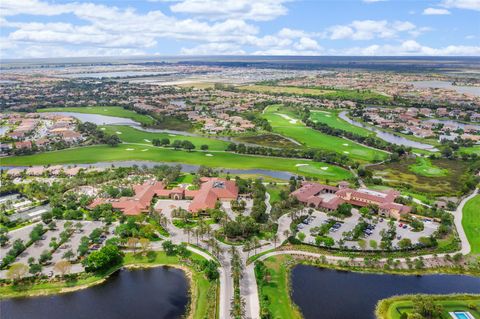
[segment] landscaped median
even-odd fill
[[[122,268],[144,268],[166,266],[181,268],[189,279],[190,285],[190,308],[188,314],[188,318],[197,319],[211,318],[212,319],[217,318],[218,290],[218,280],[209,281],[205,276],[205,274],[197,269],[195,261],[200,262],[205,260],[202,256],[192,253],[188,259],[192,262],[187,262],[178,256],[168,256],[164,251],[158,251],[148,257],[144,257],[139,254],[126,253],[121,264],[113,267],[107,271],[95,274],[83,273],[76,276],[70,275],[66,281],[60,279],[53,281],[49,279],[38,279],[32,282],[14,285],[9,284],[0,286],[0,299],[19,297],[28,297],[66,293],[88,288],[95,285],[103,283],[112,274]]]
[[[470,313],[475,318],[480,318],[480,295],[408,295],[396,296],[379,301],[376,308],[375,312],[377,319],[393,319],[416,318],[452,318],[449,313]],[[421,314],[425,311],[434,312],[431,317],[425,317]],[[413,313],[419,313],[422,317],[412,317]],[[469,318],[460,316],[454,318]]]
[[[477,195],[468,201],[463,208],[463,212],[462,225],[464,229],[469,242],[471,246],[471,254],[480,254],[480,195]]]
[[[21,166],[89,163],[140,160],[158,162],[173,162],[196,165],[203,165],[216,168],[245,169],[261,169],[275,171],[284,171],[305,176],[316,177],[322,180],[336,181],[349,179],[352,175],[349,171],[340,167],[325,163],[302,159],[280,158],[275,158],[262,156],[244,155],[226,152],[206,152],[194,151],[190,152],[163,148],[125,143],[114,147],[102,145],[73,148],[57,151],[47,152],[24,156],[2,157],[2,166]]]

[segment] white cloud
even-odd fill
[[[418,33],[418,28],[412,23],[408,21],[399,21],[389,22],[386,20],[356,20],[347,25],[337,25],[327,28],[326,37],[327,37],[333,40],[343,39],[362,40],[370,40],[376,38],[391,38],[396,37],[399,33],[406,32],[410,33],[414,32]]]
[[[447,15],[452,14],[447,9],[437,8],[427,8],[423,10],[423,15]]]
[[[388,1],[386,0],[361,0],[366,3],[372,3],[381,2]]]
[[[172,12],[181,13],[192,14],[196,16],[211,19],[230,19],[228,18],[261,21],[266,21],[274,19],[280,16],[284,15],[288,12],[287,8],[283,5],[288,0],[257,0],[253,1],[249,0],[184,0],[169,7]]]
[[[480,11],[480,0],[445,0],[442,2],[442,6],[449,8],[454,8],[472,10]]]
[[[180,53],[183,55],[243,55],[247,53],[238,45],[229,43],[207,43],[209,44],[204,44],[191,48],[182,48]]]

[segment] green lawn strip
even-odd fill
[[[349,179],[352,173],[340,167],[324,163],[298,159],[276,158],[244,155],[224,152],[214,152],[210,158],[205,152],[195,151],[191,152],[131,144],[121,144],[115,147],[104,145],[74,148],[25,156],[18,156],[2,158],[2,165],[9,166],[9,165],[18,166],[68,164],[90,163],[119,161],[140,160],[159,162],[173,162],[197,165],[203,165],[216,168],[245,169],[260,169],[291,172],[297,174],[319,178],[323,180],[328,179],[333,181]],[[308,166],[311,170],[305,170]],[[297,166],[298,164],[306,166]]]
[[[461,311],[470,312],[475,318],[479,318],[480,314],[479,310],[480,308],[480,295],[458,295],[455,294],[451,295],[427,295],[432,298],[433,298],[435,303],[440,305],[443,307],[442,318],[450,318],[449,312],[463,312]],[[379,301],[376,308],[376,315],[377,319],[400,319],[402,312],[411,313],[413,309],[413,300],[419,296],[417,295],[403,295],[401,296],[396,296]],[[471,306],[476,306],[477,309],[471,309]]]
[[[463,209],[462,225],[464,229],[471,246],[471,253],[476,254],[480,253],[480,195],[477,195],[466,203]]]
[[[269,193],[270,197],[270,203],[272,204],[281,200],[280,195],[281,191],[284,190],[288,190],[288,187],[285,185],[278,185],[274,186],[268,185],[267,188],[267,192]]]
[[[472,154],[474,153],[480,156],[480,145],[476,145],[472,147],[464,147],[460,148],[460,152],[463,152],[468,154]]]
[[[333,128],[340,129],[349,132],[357,134],[363,136],[368,136],[376,134],[364,128],[353,125],[340,118],[338,115],[341,112],[337,110],[311,110],[310,117],[311,121],[323,123]]]
[[[90,107],[60,107],[39,109],[36,111],[41,112],[72,112],[90,114],[95,114],[125,118],[128,118],[140,123],[143,123],[149,125],[154,123],[154,120],[150,117],[146,115],[140,114],[132,110],[125,109],[119,106],[92,106]]]
[[[447,176],[449,172],[448,171],[447,169],[443,169],[433,165],[430,159],[421,157],[417,157],[416,159],[416,163],[410,166],[410,170],[415,173],[423,176],[430,177],[438,177]]]
[[[109,126],[103,126],[104,130],[107,134],[117,134],[121,140],[127,143],[134,143],[147,144],[151,145],[152,139],[159,139],[168,138],[171,143],[175,140],[186,140],[191,141],[195,146],[197,150],[203,145],[208,145],[210,150],[219,150],[224,151],[230,143],[223,141],[211,138],[180,135],[164,133],[155,133],[142,131],[129,126],[115,126],[111,125]]]
[[[267,299],[268,303],[261,303],[261,307],[267,307],[269,310],[273,318],[278,318],[301,319],[302,316],[297,306],[293,302],[290,295],[290,271],[285,262],[292,258],[286,254],[281,256],[276,256],[267,258],[264,263],[268,270],[269,271],[270,279],[259,286],[259,299],[262,300]]]
[[[238,87],[239,89],[257,92],[266,93],[280,93],[306,95],[316,95],[321,96],[330,93],[335,92],[332,90],[328,90],[313,88],[294,87],[290,86],[279,86],[257,85],[249,85],[247,86],[242,86]]]
[[[272,105],[266,109],[263,116],[269,121],[274,131],[288,137],[292,138],[306,147],[312,148],[316,148],[339,153],[360,161],[369,162],[379,159],[384,159],[389,155],[385,152],[370,148],[349,140],[338,137],[325,134],[306,126],[300,121],[296,115],[284,109],[279,105]]]

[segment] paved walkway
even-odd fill
[[[463,199],[455,211],[453,212],[455,225],[460,239],[461,241],[461,248],[460,252],[464,255],[466,255],[470,253],[471,249],[471,247],[463,227],[462,223],[463,213],[463,209],[466,203],[467,202],[474,197],[479,193],[479,189],[477,187],[473,193]]]

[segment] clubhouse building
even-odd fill
[[[137,215],[149,211],[152,200],[155,196],[164,199],[183,200],[181,199],[191,200],[188,210],[194,214],[198,214],[207,210],[215,208],[217,201],[228,201],[237,199],[239,191],[234,181],[218,178],[208,178],[204,177],[200,179],[201,183],[199,190],[190,190],[180,187],[176,187],[172,189],[166,189],[163,182],[151,180],[139,185],[132,186],[135,194],[133,197],[109,198],[96,198],[89,206],[90,210],[101,204],[111,204],[113,208],[120,210],[126,215]]]
[[[338,206],[344,203],[348,203],[354,206],[363,207],[371,205],[375,205],[379,207],[379,214],[398,219],[400,219],[411,211],[411,207],[396,203],[395,200],[400,194],[399,192],[394,190],[378,191],[365,188],[360,188],[356,190],[349,188],[348,182],[340,182],[337,187],[310,182],[303,182],[300,188],[290,194],[295,197],[301,202],[309,206],[328,212],[336,210]]]

